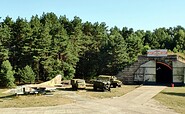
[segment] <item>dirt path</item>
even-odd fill
[[[166,87],[163,86],[141,86],[133,91],[121,97],[111,98],[99,100],[92,100],[94,99],[89,100],[81,98],[78,98],[76,103],[69,104],[65,105],[49,107],[26,108],[1,108],[0,110],[1,114],[167,114],[174,114],[176,113],[172,110],[167,108],[151,98],[155,96],[158,93]]]

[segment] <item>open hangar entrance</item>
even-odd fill
[[[169,84],[173,83],[172,67],[165,63],[161,62],[156,62],[156,83],[159,84]]]

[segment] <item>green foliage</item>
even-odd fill
[[[27,65],[27,67],[26,65],[23,69],[19,69],[18,72],[19,77],[20,75],[21,82],[26,83],[34,83],[35,82],[35,78],[36,76],[34,72],[31,67]]]
[[[8,56],[9,52],[7,48],[6,48],[9,44],[10,35],[10,31],[8,26],[4,25],[4,28],[2,24],[1,23],[0,28],[0,64],[4,61],[8,59],[9,58],[9,54]]]
[[[142,54],[144,55],[145,54],[146,55],[147,54],[147,50],[150,50],[152,48],[148,45],[145,45],[142,50]]]
[[[116,27],[115,27],[110,30],[111,31],[109,37],[107,44],[107,46],[106,44],[104,48],[103,46],[103,49],[101,53],[106,54],[107,54],[107,57],[105,58],[104,59],[105,56],[102,58],[101,58],[102,60],[105,59],[107,62],[104,63],[107,63],[106,66],[107,67],[106,72],[104,70],[104,74],[106,73],[110,74],[114,74],[114,75],[119,71],[123,69],[126,65],[128,61],[127,45],[124,39],[120,33],[120,30]]]
[[[9,54],[8,50],[6,49],[1,45],[0,46],[0,63],[1,63],[9,58],[8,54]]]
[[[185,49],[185,29],[181,26],[166,28],[158,28],[153,31],[147,31],[139,30],[135,31],[131,28],[124,27],[120,29],[116,27],[109,29],[106,23],[102,23],[94,22],[96,23],[87,22],[83,23],[83,22],[80,18],[76,16],[71,20],[64,16],[57,17],[54,13],[43,13],[43,15],[39,17],[38,15],[32,16],[30,21],[19,17],[14,22],[11,17],[6,17],[3,22],[0,23],[0,66],[4,61],[9,60],[13,68],[17,74],[23,73],[24,67],[29,65],[35,74],[35,79],[34,80],[38,81],[40,80],[45,81],[51,79],[58,74],[62,74],[65,79],[70,79],[74,77],[83,78],[88,79],[100,74],[104,74],[111,75],[115,74],[129,64],[130,64],[137,60],[137,55],[146,54],[147,49],[167,49],[175,52],[179,52],[183,53]],[[35,81],[23,81],[26,83],[32,83]],[[17,80],[19,77],[15,75]],[[21,70],[18,68],[23,68]]]
[[[127,51],[129,59],[129,61],[128,59],[129,63],[131,63],[137,60],[137,56],[140,55],[141,55],[142,51],[143,45],[141,37],[134,33],[135,34],[131,34],[126,40],[127,46]]]
[[[7,60],[5,61],[3,61],[1,65],[0,76],[0,86],[3,87],[7,87],[11,88],[15,86],[14,81],[15,81],[14,74],[14,70],[13,72],[12,67],[9,61]]]

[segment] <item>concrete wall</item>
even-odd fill
[[[179,61],[173,61],[172,66],[173,64],[173,83],[184,83],[185,81],[185,77],[184,79],[185,73],[185,64]]]
[[[140,66],[140,67],[136,72],[134,77],[134,81],[136,81],[148,83],[155,83],[156,81],[156,62],[154,61],[148,61],[148,62]]]

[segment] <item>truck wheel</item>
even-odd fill
[[[111,91],[111,88],[109,86],[108,91]]]
[[[73,90],[77,90],[77,87],[73,86],[72,87]]]
[[[102,88],[102,92],[105,92],[106,90],[106,88]]]
[[[96,91],[98,89],[95,87],[92,88]]]
[[[72,88],[74,91],[75,88],[72,84]]]
[[[113,87],[116,88],[117,84],[113,84]]]

